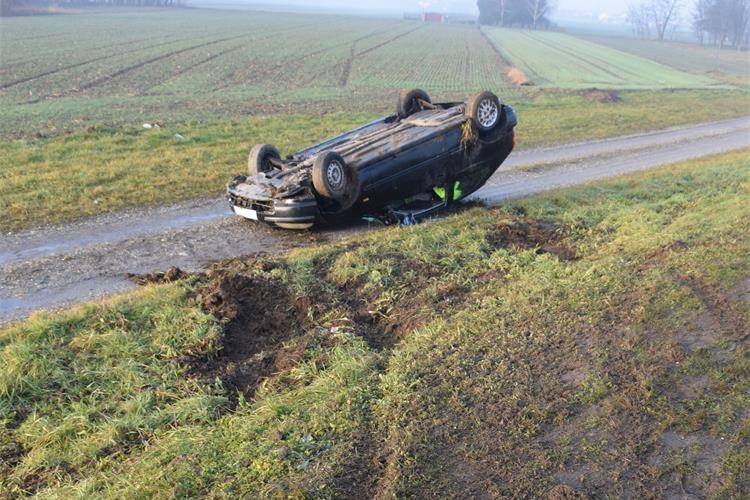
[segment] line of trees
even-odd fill
[[[706,42],[717,45],[722,48],[729,44],[736,49],[747,48],[748,44],[748,33],[750,29],[750,0],[698,0],[693,16],[693,29],[701,44]]]
[[[723,48],[728,45],[738,49],[747,48],[750,28],[750,0],[697,0],[692,17],[692,28],[701,44],[707,42]],[[682,0],[644,0],[639,3],[631,4],[628,9],[627,19],[638,37],[662,40],[671,38],[680,21]]]
[[[29,12],[38,11],[54,7],[69,8],[95,6],[123,6],[146,7],[174,7],[182,5],[182,0],[0,0],[0,15],[5,16],[13,15],[15,13],[29,11]]]
[[[517,26],[528,27],[535,29],[549,27],[550,23],[547,16],[552,10],[552,4],[547,0],[478,0],[477,5],[480,12],[478,22],[485,25]]]

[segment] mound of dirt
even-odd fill
[[[502,222],[487,234],[488,243],[494,248],[509,248],[536,249],[537,253],[550,253],[556,255],[559,259],[568,261],[577,259],[576,250],[562,241],[566,232],[562,227],[555,223],[526,217],[515,220]]]
[[[516,67],[512,67],[507,73],[508,79],[514,84],[518,86],[532,86],[533,82],[527,77],[523,71]]]
[[[194,360],[192,364],[192,374],[207,380],[221,379],[230,394],[240,391],[250,398],[260,381],[271,374],[291,368],[301,356],[305,349],[285,349],[283,343],[302,334],[304,330],[305,315],[287,288],[281,281],[264,279],[226,272],[228,273],[212,273],[211,279],[194,293],[193,298],[205,312],[210,313],[225,323],[221,349],[217,357]]]
[[[578,94],[592,101],[602,103],[613,103],[620,102],[621,99],[617,91],[610,90],[590,89],[578,91]]]

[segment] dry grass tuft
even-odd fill
[[[532,86],[533,82],[525,75],[525,73],[518,68],[512,67],[507,74],[508,79],[514,84],[518,86]]]

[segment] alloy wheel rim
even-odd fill
[[[488,97],[480,101],[477,114],[477,120],[482,127],[487,128],[493,127],[497,121],[499,113],[498,107],[494,101]]]

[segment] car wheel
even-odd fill
[[[428,94],[424,91],[420,89],[413,89],[411,90],[402,90],[399,94],[397,106],[397,113],[400,118],[405,118],[423,109],[422,105],[420,101],[431,103],[431,100]]]
[[[281,156],[277,148],[269,144],[258,144],[251,149],[248,158],[248,172],[249,176],[254,176],[260,173],[268,172],[274,169],[274,167],[269,160],[272,158],[275,159],[280,160]]]
[[[346,209],[352,206],[356,198],[359,187],[355,169],[347,164],[339,154],[333,151],[329,151],[320,154],[316,157],[313,164],[312,175],[313,186],[319,195],[337,201],[341,209]]]
[[[495,128],[501,120],[502,109],[499,100],[495,94],[489,91],[485,91],[474,95],[467,101],[466,112],[467,117],[471,119],[476,127],[481,132],[487,132]]]

